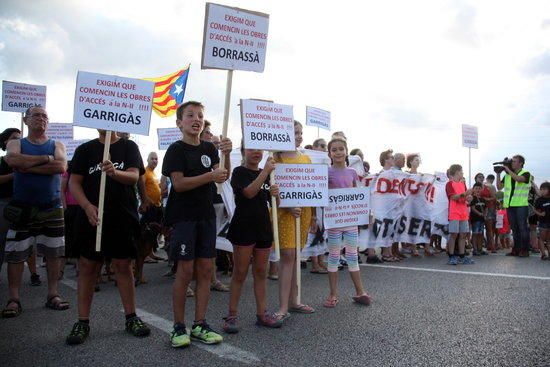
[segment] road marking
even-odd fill
[[[537,276],[525,275],[520,275],[497,273],[478,272],[472,271],[465,271],[453,270],[439,269],[427,268],[409,267],[388,265],[366,264],[361,264],[361,266],[368,267],[374,267],[396,269],[418,271],[432,272],[449,273],[457,274],[478,275],[486,276],[501,277],[523,279],[549,280],[550,280],[550,277]]]
[[[208,345],[198,342],[191,345],[197,347],[213,354],[221,358],[232,360],[245,364],[257,364],[262,361],[254,354],[241,349],[224,342],[224,343],[217,345]],[[145,322],[170,335],[173,328],[173,323],[168,320],[139,308],[137,308],[136,312]],[[77,282],[71,279],[64,279],[59,282],[75,290],[77,289]]]

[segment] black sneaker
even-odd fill
[[[74,345],[81,344],[85,341],[89,334],[90,328],[88,324],[80,321],[77,321],[73,326],[72,330],[65,340],[68,345]]]
[[[42,282],[41,281],[40,277],[37,273],[33,273],[32,275],[31,273],[31,277],[30,284],[33,286],[40,286]]]
[[[135,316],[126,321],[126,327],[125,327],[127,332],[137,337],[144,337],[149,335],[151,331],[150,329],[139,317]]]

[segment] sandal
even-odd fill
[[[372,303],[372,299],[371,296],[366,293],[365,294],[358,296],[354,296],[352,297],[353,301],[359,304],[363,305],[368,306]]]
[[[11,318],[19,316],[21,314],[22,310],[21,304],[19,300],[15,299],[9,299],[7,302],[6,306],[2,311],[2,317],[5,318]],[[11,304],[16,304],[18,308],[12,309],[14,308],[9,308],[7,307]]]
[[[66,310],[69,308],[69,302],[62,300],[62,298],[58,295],[51,295],[53,296],[49,296],[45,305],[48,308],[59,311]],[[58,298],[57,302],[53,301]]]
[[[311,270],[310,273],[315,274],[327,274],[328,272],[328,270],[324,269],[321,269],[317,270]]]
[[[389,256],[382,256],[382,261],[385,262],[394,262],[399,261],[394,258],[395,257]]]
[[[291,314],[288,312],[285,314],[279,313],[275,313],[273,314],[274,318],[278,321],[283,322],[287,319],[290,318]]]
[[[311,314],[315,312],[315,309],[308,305],[302,304],[297,305],[292,307],[289,307],[289,312],[294,313]]]
[[[340,301],[336,298],[329,298],[324,302],[323,307],[328,308],[332,308],[336,307],[336,306],[339,302]]]

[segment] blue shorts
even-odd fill
[[[543,222],[539,221],[538,225],[538,229],[541,230],[550,230],[550,223]]]
[[[485,226],[483,221],[474,221],[476,222],[472,222],[472,233],[475,234],[483,234],[484,232],[484,228]]]
[[[469,225],[467,220],[449,220],[449,233],[469,233]]]
[[[188,261],[197,258],[216,258],[216,219],[212,218],[198,221],[181,221],[173,225],[169,242],[171,260],[177,261],[181,260]]]

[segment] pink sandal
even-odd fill
[[[372,297],[366,293],[365,294],[358,296],[356,296],[352,297],[353,301],[357,303],[362,305],[369,306],[372,302]]]
[[[324,302],[323,306],[327,308],[335,308],[339,301],[337,298],[331,298],[333,299],[328,299]]]

